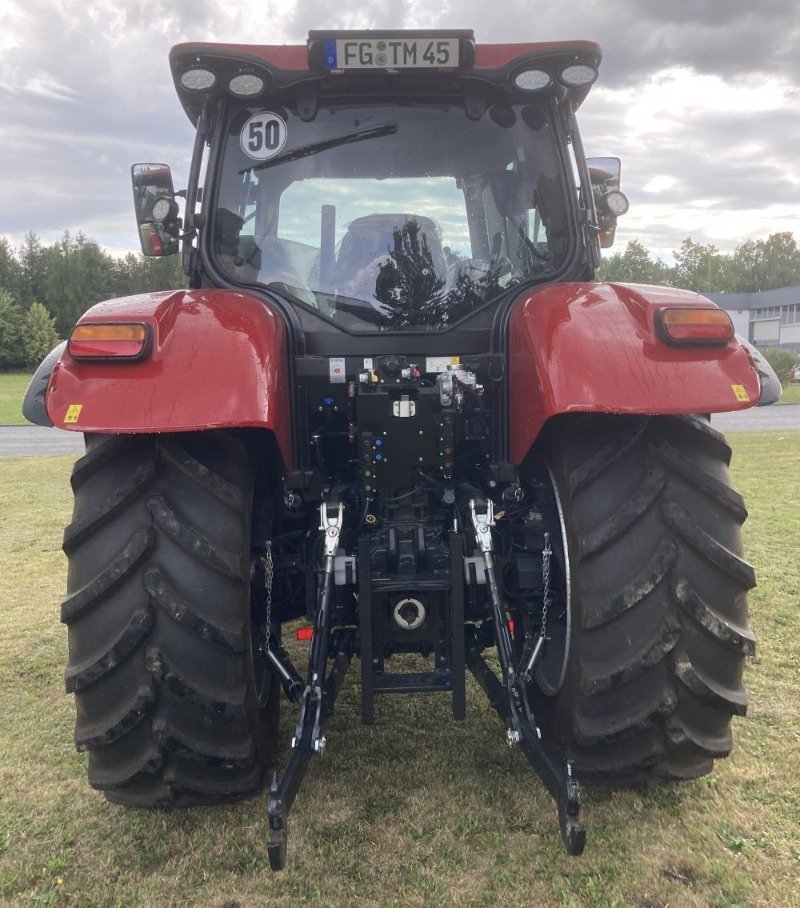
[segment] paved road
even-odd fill
[[[58,454],[72,454],[78,457],[84,451],[82,434],[29,425],[0,427],[0,457]],[[713,414],[712,425],[722,432],[772,430],[800,430],[800,403],[780,406],[771,406],[724,414]]]
[[[732,413],[713,414],[711,418],[712,426],[723,433],[740,431],[781,430],[790,431],[800,429],[800,404],[789,404],[785,405],[758,407]]]
[[[31,425],[0,427],[0,457],[60,454],[72,454],[79,457],[84,451],[83,434]]]

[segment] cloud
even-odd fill
[[[689,232],[728,249],[745,238],[794,227],[800,188],[796,149],[800,146],[800,28],[796,0],[770,0],[758,5],[742,0],[607,0],[533,6],[526,0],[501,0],[488,11],[484,0],[444,0],[423,7],[412,0],[342,0],[334,6],[327,0],[243,0],[231,5],[204,0],[145,3],[122,0],[4,0],[0,22],[0,232],[18,240],[31,228],[50,241],[66,229],[83,230],[109,246],[137,248],[128,177],[131,161],[162,160],[172,164],[178,185],[186,180],[193,133],[175,95],[167,63],[168,50],[175,43],[200,40],[252,43],[303,42],[310,28],[473,27],[480,42],[493,43],[576,38],[597,40],[605,49],[600,81],[579,113],[588,154],[619,154],[623,159],[623,187],[633,203],[617,234],[620,244],[635,234],[667,253]]]

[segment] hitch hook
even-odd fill
[[[285,865],[287,853],[287,817],[297,794],[312,756],[323,751],[325,744],[325,722],[339,689],[339,668],[343,672],[350,660],[346,653],[339,667],[339,659],[330,677],[326,677],[331,633],[332,596],[334,584],[334,569],[344,517],[344,504],[340,501],[337,508],[330,508],[323,502],[320,507],[320,530],[323,534],[324,554],[322,571],[318,576],[318,593],[313,635],[309,655],[307,680],[300,700],[300,713],[292,743],[292,752],[289,763],[280,780],[275,776],[268,796],[269,836],[268,855],[272,870],[281,870]]]

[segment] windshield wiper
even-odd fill
[[[278,164],[297,160],[334,148],[359,141],[386,136],[398,132],[398,125],[395,121],[370,127],[330,139],[306,145],[239,171],[239,175],[268,168]]]

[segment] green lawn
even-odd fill
[[[783,387],[781,398],[777,403],[780,404],[793,404],[800,403],[800,383],[792,383]]]
[[[0,425],[17,425],[26,423],[21,411],[22,401],[33,374],[25,372],[11,372],[9,373],[0,373]]]
[[[734,435],[734,479],[749,504],[745,541],[760,583],[751,596],[751,618],[760,648],[745,672],[751,701],[750,716],[734,722],[734,753],[704,779],[642,792],[586,791],[587,848],[583,858],[571,859],[562,851],[552,805],[519,752],[507,749],[503,728],[473,684],[470,688],[466,722],[452,722],[447,698],[382,698],[374,727],[360,726],[357,662],[351,670],[329,731],[325,756],[315,759],[291,816],[289,864],[283,875],[272,875],[267,866],[265,806],[261,796],[232,806],[175,813],[129,811],[106,803],[85,781],[85,759],[72,744],[73,703],[62,691],[67,632],[57,619],[67,566],[60,549],[61,531],[70,514],[69,457],[0,460],[0,903],[23,905],[295,905],[432,905],[695,906],[800,905],[800,726],[798,604],[800,597],[800,512],[787,503],[800,501],[800,432]],[[294,713],[283,710],[282,734],[289,739]]]

